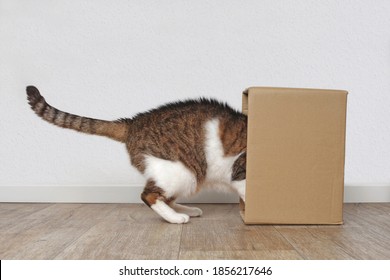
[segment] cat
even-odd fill
[[[221,190],[232,190],[238,193],[241,199],[245,200],[247,116],[214,99],[201,98],[170,103],[148,111],[138,114],[131,118],[124,118],[113,121],[108,121],[79,116],[58,110],[47,103],[35,86],[28,86],[26,90],[29,103],[33,111],[44,120],[60,127],[72,129],[84,133],[104,136],[125,143],[132,165],[144,175],[146,183],[140,198],[167,222],[180,224],[189,222],[190,217],[202,216],[202,210],[196,207],[191,207],[174,203],[178,197],[187,197],[198,192],[202,188],[209,187]]]

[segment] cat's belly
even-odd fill
[[[197,182],[195,174],[185,167],[183,163],[178,161],[171,161],[158,158],[153,156],[147,155],[145,158],[146,167],[144,175],[148,180],[153,180],[158,187],[162,188],[165,192],[165,197],[186,197],[196,192],[197,186]]]

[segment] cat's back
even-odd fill
[[[217,128],[220,132],[219,134],[222,139],[228,140],[233,137],[246,137],[246,127],[247,117],[240,112],[234,109],[225,103],[212,99],[201,98],[169,103],[156,108],[136,115],[131,121],[129,137],[129,141],[138,141],[140,145],[147,143],[148,149],[152,145],[159,147],[164,144],[165,148],[192,148],[195,144],[203,145],[205,133],[210,123],[217,124]]]
[[[224,103],[214,99],[200,98],[169,103],[148,111],[140,113],[133,117],[131,121],[130,135],[147,136],[148,138],[157,136],[165,138],[184,138],[188,139],[201,136],[207,122],[217,118],[222,127],[233,130],[238,126],[246,125],[246,116]]]
[[[217,117],[232,117],[241,118],[245,116],[225,103],[215,100],[217,99],[203,98],[198,99],[190,99],[182,101],[171,102],[148,111],[137,114],[133,119],[135,121],[151,120],[155,120],[160,122],[172,119],[173,120],[177,120],[177,118],[183,121],[195,117],[206,120],[210,118]]]

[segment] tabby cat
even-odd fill
[[[131,160],[132,165],[142,173],[146,179],[145,187],[141,195],[142,200],[152,209],[164,219],[171,223],[187,223],[190,217],[202,216],[202,209],[176,204],[175,200],[179,197],[187,197],[198,192],[201,188],[210,187],[222,190],[235,190],[241,198],[245,199],[246,146],[247,132],[247,117],[225,104],[212,99],[201,98],[196,100],[192,100],[170,103],[143,113],[138,114],[131,118],[124,118],[113,121],[108,121],[79,116],[61,111],[49,105],[34,85],[26,88],[29,103],[36,114],[45,120],[60,127],[72,129],[81,132],[109,137],[125,144]]]

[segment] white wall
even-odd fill
[[[43,0],[0,0],[0,201],[26,200],[37,195],[36,200],[50,200],[50,195],[62,197],[64,191],[82,201],[94,196],[97,189],[115,185],[120,198],[133,186],[135,194],[124,201],[137,201],[143,178],[130,165],[124,147],[120,144],[104,138],[88,136],[57,128],[42,121],[32,113],[26,102],[25,85],[32,84],[38,86],[49,103],[63,110],[92,117],[107,119],[130,116],[168,101],[192,97],[208,96],[227,101],[234,107],[240,108],[242,90],[249,86],[307,87],[345,89],[349,91],[346,168],[347,200],[390,201],[390,1],[383,0],[371,1],[183,1],[136,1],[120,0],[114,1],[92,0],[87,1]],[[365,192],[358,192],[360,186]],[[102,200],[107,197],[103,191]]]

